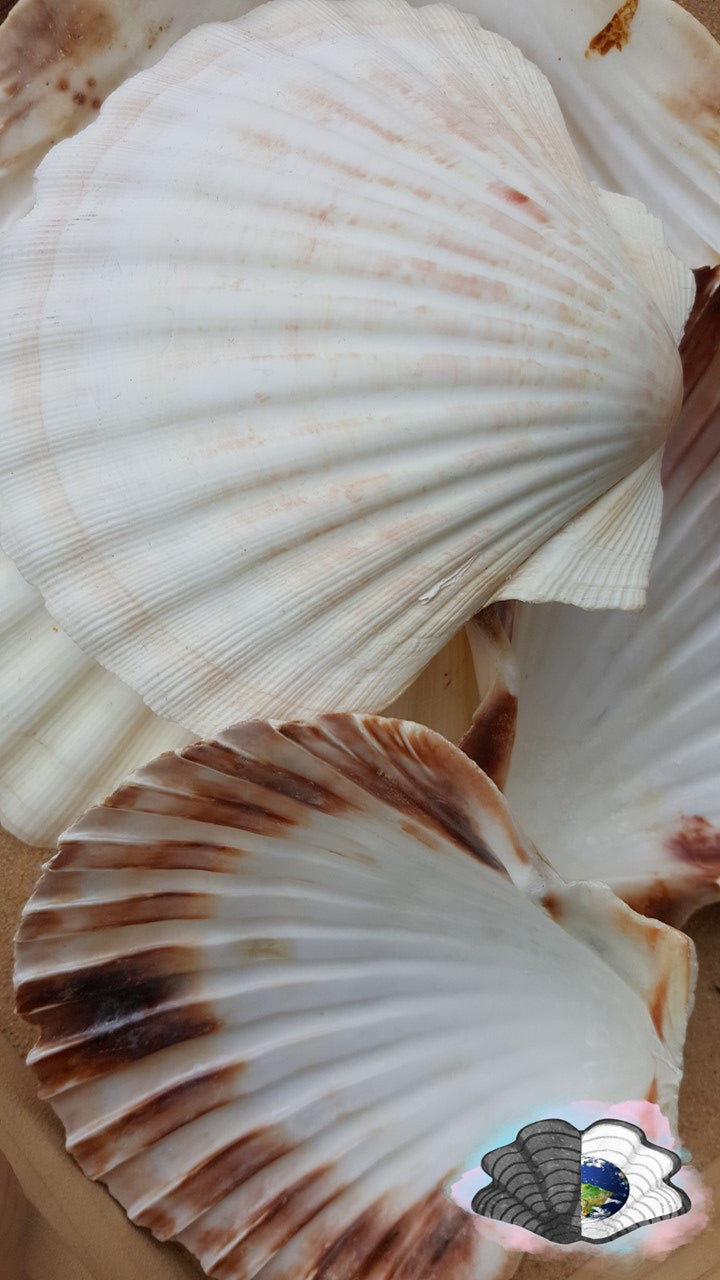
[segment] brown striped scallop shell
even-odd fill
[[[91,1177],[102,1179],[135,1222],[189,1247],[211,1276],[231,1280],[406,1280],[441,1275],[446,1280],[498,1276],[507,1258],[450,1199],[448,1185],[505,1120],[514,1124],[560,1098],[655,1096],[672,1116],[692,974],[691,943],[671,929],[642,920],[599,886],[565,887],[519,831],[497,789],[467,757],[431,731],[400,721],[336,714],[311,723],[247,723],[149,764],[66,833],[24,912],[17,945],[17,1006],[41,1031],[31,1059],[42,1088],[66,1127],[68,1148]]]

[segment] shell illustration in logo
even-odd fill
[[[678,1155],[649,1141],[639,1126],[620,1120],[600,1120],[582,1131],[564,1119],[549,1119],[524,1126],[513,1142],[492,1151],[483,1158],[482,1167],[493,1180],[477,1192],[471,1204],[475,1213],[521,1227],[559,1245],[579,1242],[604,1243],[643,1226],[687,1213],[691,1205],[688,1195],[669,1181],[682,1165]]]

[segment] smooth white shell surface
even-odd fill
[[[312,724],[246,724],[152,763],[67,832],[23,915],[15,972],[19,1008],[42,1029],[30,1058],[67,1131],[69,1148],[90,1176],[103,1179],[133,1220],[192,1249],[211,1276],[273,1280],[396,1280],[425,1277],[461,1280],[497,1274],[499,1255],[447,1196],[447,1184],[505,1123],[521,1124],[582,1099],[656,1098],[673,1124],[683,1039],[694,977],[692,945],[682,934],[637,916],[601,885],[565,886],[517,829],[498,790],[462,753],[420,726],[372,717],[331,716]]]
[[[8,236],[2,260],[11,330],[1,363],[8,425],[2,447],[2,533],[8,551],[70,636],[160,713],[201,732],[237,713],[303,714],[334,706],[380,708],[398,693],[474,609],[494,596],[512,593],[514,573],[544,546],[543,563],[527,596],[639,606],[658,493],[655,457],[677,408],[680,366],[666,321],[634,274],[574,154],[550,88],[513,48],[447,8],[413,11],[400,4],[345,7],[309,3],[263,7],[242,21],[198,30],[111,98],[95,125],[48,156],[39,175],[37,208]],[[687,279],[665,251],[660,267],[688,298]]]

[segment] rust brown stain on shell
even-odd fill
[[[204,871],[233,872],[237,870],[237,863],[245,854],[241,848],[191,841],[154,841],[136,845],[70,838],[62,842],[51,864],[53,870],[76,868],[104,868],[127,869],[131,867],[139,867],[150,869],[200,870]]]
[[[240,1085],[245,1069],[244,1064],[233,1064],[174,1085],[145,1099],[93,1135],[80,1140],[71,1146],[74,1156],[90,1176],[98,1177],[121,1157],[123,1161],[184,1125],[228,1103],[239,1095]]]
[[[350,804],[327,786],[291,770],[231,749],[217,742],[195,744],[182,751],[183,758],[219,772],[277,793],[303,806],[334,814],[343,812],[350,808]],[[255,726],[251,723],[247,728],[251,733]],[[242,737],[249,737],[249,733],[244,733]],[[264,726],[258,725],[260,733]],[[272,749],[268,741],[268,752]]]
[[[657,1078],[653,1077],[651,1083],[646,1092],[645,1099],[650,1103],[657,1104],[659,1099],[658,1086]]]
[[[174,817],[209,824],[214,824],[247,831],[259,835],[275,835],[293,826],[293,820],[261,805],[243,801],[240,787],[237,801],[210,794],[195,794],[185,795],[149,788],[141,784],[129,784],[117,791],[105,801],[105,807],[147,813],[170,814]],[[188,769],[187,784],[189,790],[193,789],[192,771]]]
[[[713,56],[710,74],[713,78],[710,83],[703,87],[693,84],[684,93],[667,95],[664,99],[664,103],[669,112],[679,121],[705,140],[714,149],[720,147],[720,81],[716,69],[716,60]],[[716,167],[717,161],[713,155],[710,163]]]
[[[133,1016],[134,999],[121,1001],[118,1015],[119,1025],[111,1026],[108,1014],[111,994],[104,986],[97,1002],[96,1020],[87,1032],[88,1038],[37,1060],[34,1066],[45,1096],[72,1084],[94,1079],[174,1045],[208,1035],[222,1026],[211,1003],[201,1002],[157,1009],[142,1016]],[[151,1008],[153,1000],[160,1006],[172,997],[174,985],[172,980],[147,981],[136,988],[138,1003],[142,1002],[143,1008]],[[90,1015],[91,1007],[87,1001],[81,1008]]]
[[[518,702],[516,697],[504,687],[500,686],[493,689],[483,701],[473,717],[472,725],[459,744],[459,748],[483,770],[502,791],[507,780],[516,733]]]
[[[270,1200],[265,1202],[243,1224],[250,1234],[228,1251],[211,1267],[210,1274],[217,1280],[245,1280],[248,1274],[246,1259],[249,1241],[252,1247],[256,1272],[258,1251],[268,1259],[286,1244],[321,1210],[341,1193],[344,1187],[330,1187],[328,1176],[332,1171],[332,1165],[320,1165],[311,1172],[297,1180]],[[227,1242],[227,1229],[204,1230],[193,1225],[185,1240],[199,1253],[222,1251]]]
[[[199,893],[167,892],[134,896],[116,901],[78,906],[60,906],[55,908],[30,912],[24,916],[18,934],[18,942],[47,936],[56,937],[68,934],[89,932],[111,928],[176,919],[202,919],[212,916],[216,905],[212,896]]]
[[[387,1203],[380,1199],[356,1218],[345,1231],[323,1254],[310,1272],[315,1280],[361,1280],[380,1274],[400,1280],[466,1280],[476,1266],[480,1239],[470,1216],[454,1204],[441,1186],[388,1224],[389,1210]]]
[[[36,74],[64,60],[80,65],[89,55],[110,47],[116,32],[116,23],[109,11],[95,0],[36,0],[35,3],[21,5],[9,18],[3,34],[0,58],[0,78],[17,79],[24,84]]]
[[[315,723],[289,722],[280,727],[284,736],[324,758],[323,747],[331,749],[328,730],[342,739],[344,750],[341,757],[332,755],[332,766],[370,795],[451,839],[478,861],[506,876],[506,870],[479,835],[472,817],[472,801],[453,757],[456,750],[434,735],[428,734],[414,740],[412,756],[403,735],[403,721],[370,716],[358,723],[350,717],[330,715]]]
[[[631,33],[632,23],[637,11],[639,0],[625,0],[607,24],[591,39],[585,52],[585,57],[588,58],[594,55],[605,56],[612,50],[621,51],[629,41]]]
[[[704,877],[715,879],[720,875],[720,830],[705,818],[699,815],[682,816],[677,828],[666,840],[666,848],[673,857]]]
[[[59,974],[29,980],[19,985],[16,998],[18,1011],[41,1027],[38,1049],[46,1052],[34,1064],[44,1097],[73,1084],[93,1079],[173,1045],[209,1034],[223,1026],[212,1006],[202,1001],[184,1002],[186,975],[198,967],[200,957],[189,948],[168,947]]]
[[[296,1143],[280,1126],[270,1125],[252,1131],[232,1142],[192,1168],[180,1183],[159,1200],[142,1211],[135,1220],[141,1225],[147,1227],[162,1239],[167,1239],[176,1232],[179,1220],[190,1215],[195,1217],[242,1185],[262,1169],[295,1148]]]
[[[649,1010],[652,1021],[659,1038],[663,1039],[665,1010],[667,1006],[670,978],[669,973],[663,972],[654,989],[649,1004]]]
[[[563,918],[563,913],[562,902],[558,895],[552,892],[549,892],[541,898],[541,904],[549,916],[557,923],[561,923]]]
[[[696,907],[700,905],[697,882],[689,878],[669,881],[657,877],[652,883],[627,891],[623,890],[623,899],[635,911],[649,918],[676,927],[681,927]]]
[[[474,1272],[481,1241],[471,1217],[452,1202],[447,1192],[440,1186],[405,1215],[400,1224],[400,1238],[405,1237],[405,1246],[393,1272],[395,1280],[433,1280],[440,1276],[445,1280],[463,1280]],[[412,1236],[411,1248],[407,1248],[410,1232]]]
[[[198,966],[198,957],[194,949],[177,946],[166,946],[64,972],[59,972],[19,982],[16,993],[16,1005],[18,1013],[42,1025],[51,1014],[51,1006],[64,1004],[81,1006],[88,1000],[91,1008],[97,1008],[98,1002],[108,1000],[108,1009],[117,1001],[118,1007],[133,1002],[138,987],[147,982],[176,979],[181,975],[195,972]],[[18,949],[21,957],[23,949],[22,943]]]
[[[547,224],[550,220],[549,216],[543,208],[534,200],[530,196],[516,188],[501,182],[495,181],[489,183],[488,190],[502,199],[507,203],[521,209],[540,224]]]

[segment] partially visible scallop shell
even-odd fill
[[[252,6],[253,0],[136,0],[32,0],[19,0],[0,28],[0,220],[31,204],[33,170],[49,148],[92,121],[110,92],[127,77],[157,61],[169,46],[200,22],[236,18]]]
[[[462,0],[461,7],[476,15],[486,25],[515,42],[549,77],[586,170],[605,187],[642,199],[662,220],[672,249],[695,268],[720,262],[720,47],[700,22],[672,0],[584,0]]]
[[[31,845],[53,845],[64,828],[89,805],[103,798],[124,776],[150,756],[184,745],[192,739],[188,732],[149,711],[137,694],[83,653],[55,623],[45,609],[39,592],[24,580],[8,557],[0,552],[0,822],[8,830]]]
[[[134,1221],[188,1246],[211,1276],[262,1280],[396,1280],[425,1277],[466,1280],[497,1274],[498,1254],[447,1196],[449,1181],[504,1123],[519,1125],[561,1098],[653,1098],[674,1124],[683,1039],[694,978],[692,943],[674,930],[638,917],[602,886],[565,886],[518,830],[499,791],[466,756],[426,728],[394,720],[336,714],[312,723],[244,724],[150,764],[67,832],[22,916],[15,975],[18,1007],[42,1032],[30,1056],[42,1088],[66,1127],[68,1148],[91,1177],[103,1179]]]
[[[513,811],[542,849],[552,845],[554,866],[569,879],[601,879],[635,908],[678,925],[698,907],[720,897],[720,544],[718,540],[720,501],[720,293],[717,274],[703,277],[698,309],[684,342],[689,398],[671,436],[665,460],[665,502],[663,522],[645,610],[638,615],[588,614],[561,606],[514,607],[511,652],[494,615],[482,615],[467,632],[477,654],[480,685],[486,693],[468,749],[482,764],[494,744]],[[499,692],[492,662],[503,664],[503,689],[512,688],[517,719],[509,742],[491,716]]]
[[[475,608],[512,593],[521,569],[527,598],[639,607],[660,514],[658,454],[679,402],[681,373],[673,339],[692,296],[690,275],[663,247],[652,255],[657,287],[645,288],[621,244],[656,235],[640,207],[617,228],[583,175],[547,81],[512,46],[446,6],[415,10],[393,1],[352,5],[307,2],[263,6],[239,22],[201,28],[111,97],[97,122],[48,156],[39,173],[36,208],[6,237],[1,262],[12,329],[1,363],[6,413],[1,479],[3,540],[24,576],[41,589],[52,616],[86,653],[123,679],[154,711],[198,732],[217,729],[232,707],[239,714],[310,714],[330,708],[378,709],[395,697]]]

